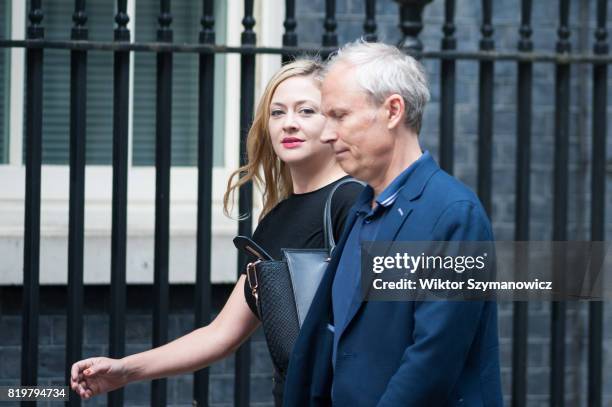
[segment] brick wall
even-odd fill
[[[64,298],[66,290],[62,287],[42,287],[41,294],[40,336],[38,376],[40,385],[60,385],[64,382],[65,366],[66,322]],[[19,385],[20,375],[21,319],[21,289],[17,287],[0,287],[0,385]],[[84,357],[108,355],[109,320],[108,313],[110,297],[108,287],[87,287],[85,291],[84,326],[84,340],[83,351]],[[129,286],[128,291],[128,300],[126,318],[126,353],[130,354],[150,349],[152,341],[151,286]],[[252,339],[251,358],[251,405],[261,407],[272,406],[272,366],[261,330],[257,330]],[[170,297],[169,338],[174,339],[194,329],[193,286],[172,286]],[[213,364],[210,371],[210,406],[215,407],[233,407],[234,385],[234,356]],[[182,375],[168,379],[168,406],[192,406],[192,375]],[[125,406],[150,406],[150,381],[129,384],[125,389]],[[215,285],[213,290],[214,314],[218,313],[228,296],[232,287],[227,285]],[[107,401],[106,395],[94,399],[84,404],[104,406]]]

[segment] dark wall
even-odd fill
[[[66,314],[66,287],[45,286],[41,288],[39,358],[39,385],[63,385],[65,373]],[[19,385],[20,377],[22,288],[18,287],[0,287],[0,386]],[[85,289],[83,358],[108,355],[109,315],[110,292],[107,286],[89,286]],[[127,292],[126,354],[131,354],[150,349],[152,341],[152,286],[129,286]],[[251,401],[254,406],[271,406],[272,366],[262,333],[259,329],[253,337],[251,353]],[[170,290],[169,338],[174,339],[193,330],[194,326],[193,300],[194,296],[193,286],[173,285]],[[210,405],[214,407],[233,407],[234,383],[234,356],[213,364],[210,375]],[[192,375],[182,375],[168,379],[168,405],[179,405],[192,406]],[[125,389],[125,406],[150,406],[150,382],[129,384]],[[213,311],[217,314],[229,295],[233,285],[213,285]],[[105,395],[93,399],[88,405],[106,406],[107,400]]]

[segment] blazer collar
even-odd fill
[[[435,173],[439,170],[439,167],[427,150],[420,158],[404,171],[401,175],[404,179],[404,183],[398,191],[398,195],[391,205],[387,208],[376,236],[372,237],[371,241],[394,241],[401,228],[412,212],[414,204],[421,196],[428,182]],[[364,296],[361,286],[354,294],[349,309],[346,322],[343,326],[340,335],[344,332],[358,311],[363,302]],[[352,228],[356,219],[355,213],[351,213],[349,226]],[[339,261],[335,260],[334,271],[337,267]],[[368,191],[364,191],[360,197],[363,198]],[[371,280],[367,286],[371,288]],[[339,259],[337,254],[334,258]],[[342,250],[342,247],[337,248]]]
[[[400,192],[408,201],[413,201],[419,198],[422,194],[427,183],[433,174],[440,169],[438,165],[429,152],[426,150],[421,157],[405,170],[405,181]]]

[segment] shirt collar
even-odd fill
[[[425,151],[418,159],[398,175],[381,193],[376,199],[376,202],[383,207],[389,207],[395,202],[401,190],[405,185],[410,175],[419,164],[424,161],[429,159],[430,155],[429,151]]]
[[[428,151],[424,151],[422,155],[413,163],[398,175],[383,191],[376,199],[377,204],[373,209],[371,206],[372,199],[374,198],[374,189],[368,184],[365,189],[356,202],[357,214],[362,215],[372,215],[377,209],[388,208],[393,204],[410,176],[419,165],[424,161],[430,160],[431,156]]]

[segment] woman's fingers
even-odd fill
[[[87,399],[93,397],[94,393],[90,386],[89,387],[86,381],[81,381],[78,385],[78,389],[77,393],[78,393],[80,397]]]
[[[84,396],[84,397],[86,400],[91,398],[93,396],[93,392],[89,389],[85,391]]]
[[[88,368],[91,364],[91,363],[90,359],[86,359],[80,361],[73,364],[71,368],[71,379],[75,381],[77,381],[79,376],[84,369]]]
[[[82,371],[82,374],[86,377],[93,377],[99,373],[107,371],[109,369],[109,365],[108,361],[102,358],[99,358],[99,359],[94,362],[96,363],[92,363],[87,366],[87,368]]]

